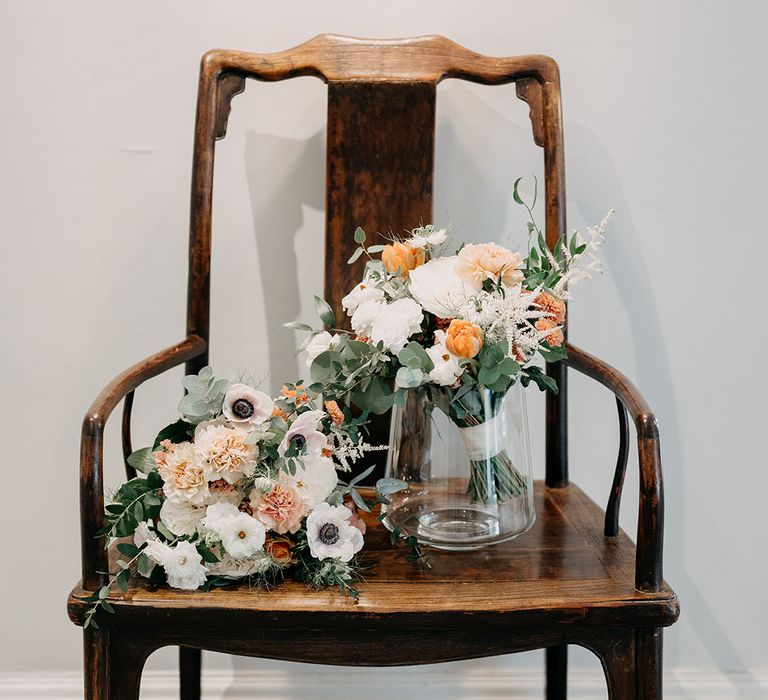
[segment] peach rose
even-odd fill
[[[508,286],[513,286],[523,280],[523,274],[517,269],[523,261],[520,254],[512,252],[505,248],[494,243],[487,243],[483,244],[470,244],[459,250],[456,270],[460,277],[482,283],[485,279],[495,279],[501,277],[502,282]]]
[[[561,346],[564,340],[564,336],[561,329],[557,328],[558,324],[554,320],[547,318],[539,318],[535,324],[535,328],[539,331],[550,331],[544,339],[544,342],[552,348]]]
[[[457,319],[453,319],[448,327],[445,344],[448,350],[454,355],[461,358],[471,358],[477,355],[480,351],[483,344],[482,333],[479,327],[468,321]]]
[[[426,256],[425,249],[414,248],[404,243],[396,242],[385,246],[382,252],[382,261],[386,270],[390,273],[402,275],[407,277],[410,271],[425,263]]]
[[[566,306],[564,301],[547,292],[542,292],[534,299],[534,303],[538,308],[547,313],[550,318],[560,325],[565,321],[566,313]]]
[[[287,566],[292,563],[293,559],[292,550],[293,544],[289,538],[282,536],[277,536],[271,535],[267,537],[264,547],[266,554],[274,560],[279,566]]]
[[[300,528],[301,522],[306,513],[304,502],[298,493],[288,483],[278,482],[269,493],[261,495],[257,488],[251,493],[250,500],[254,515],[266,526],[278,533],[295,532]]]

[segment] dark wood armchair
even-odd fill
[[[569,344],[567,362],[546,368],[561,386],[560,394],[547,397],[546,480],[534,486],[538,519],[531,532],[512,542],[472,553],[433,553],[431,571],[417,570],[392,548],[380,526],[371,526],[364,555],[371,569],[358,605],[334,591],[309,593],[301,583],[288,581],[274,590],[257,592],[240,585],[204,593],[149,587],[143,580],[134,581],[128,594],[111,599],[116,614],[100,617],[100,628],[84,630],[86,699],[137,698],[143,662],[156,648],[179,645],[183,700],[200,698],[200,649],[295,661],[359,666],[420,664],[546,649],[547,699],[566,698],[566,645],[580,645],[593,651],[603,663],[610,697],[624,700],[661,698],[662,630],[680,614],[676,597],[662,578],[663,495],[658,426],[652,411],[629,380],[607,364]],[[493,85],[515,82],[518,96],[529,104],[534,142],[544,150],[547,240],[551,246],[565,227],[563,143],[558,66],[545,55],[495,59],[474,53],[442,37],[378,41],[324,35],[276,55],[213,50],[202,58],[194,146],[186,339],[123,372],[104,389],[87,412],[82,429],[81,465],[82,579],[69,596],[68,611],[74,623],[82,626],[86,607],[80,598],[104,583],[110,554],[94,535],[103,523],[103,435],[106,420],[122,400],[123,451],[129,454],[132,393],[146,380],[182,362],[194,373],[208,362],[212,184],[216,140],[225,136],[231,98],[244,89],[246,77],[268,82],[312,74],[328,84],[325,294],[338,307],[341,296],[359,279],[360,270],[346,264],[355,244],[350,234],[358,224],[370,231],[400,230],[431,220],[436,85],[447,77]],[[620,447],[613,484],[605,512],[569,481],[567,463],[567,366],[592,377],[614,393],[618,408]],[[639,451],[640,491],[637,545],[617,525],[628,452],[630,417],[635,426]]]

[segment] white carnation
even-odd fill
[[[410,292],[414,299],[428,312],[442,318],[457,318],[459,307],[466,303],[471,297],[481,291],[482,283],[472,279],[466,280],[461,278],[456,271],[458,256],[447,256],[433,259],[418,267],[410,272]]]
[[[360,336],[369,336],[374,323],[377,318],[381,313],[386,304],[382,299],[369,299],[363,301],[357,306],[351,318],[351,328]]]
[[[320,503],[308,516],[306,525],[310,554],[315,558],[321,560],[329,558],[347,562],[364,546],[363,537],[361,531],[349,523],[349,519],[352,513],[350,509],[343,506],[332,506],[326,503]]]
[[[379,289],[370,285],[367,281],[363,281],[354,287],[347,295],[342,298],[342,306],[350,317],[354,314],[362,303],[366,301],[376,300],[380,301],[384,299],[384,293]]]
[[[307,356],[306,365],[310,367],[315,358],[324,352],[334,348],[340,340],[340,336],[337,334],[331,335],[328,331],[323,331],[314,335],[306,348]]]
[[[406,344],[411,335],[420,331],[423,318],[423,311],[421,306],[412,299],[402,298],[385,305],[381,304],[370,330],[370,339],[372,343],[383,342],[384,348],[393,353],[398,353]]]

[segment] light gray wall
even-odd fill
[[[381,37],[441,33],[486,54],[548,53],[562,65],[570,226],[584,226],[614,207],[604,275],[579,289],[573,309],[573,340],[622,368],[641,386],[661,419],[667,483],[667,577],[682,597],[683,619],[667,636],[667,659],[672,666],[738,672],[767,665],[766,530],[762,516],[766,492],[764,380],[759,373],[766,346],[764,294],[768,100],[763,95],[765,2],[553,2],[226,2],[191,0],[121,2],[6,0],[0,4],[0,197],[2,201],[2,432],[4,476],[0,490],[3,543],[0,670],[78,669],[81,637],[64,616],[65,595],[79,574],[77,468],[79,420],[106,379],[128,364],[182,337],[189,177],[198,56],[212,46],[271,52],[294,45],[322,31]],[[219,148],[213,279],[213,360],[218,368],[250,370],[274,388],[300,371],[284,321],[311,317],[311,294],[321,290],[325,86],[311,78],[280,85],[251,84],[235,101],[228,139]],[[509,88],[477,87],[450,81],[440,86],[435,218],[471,241],[492,240],[511,231],[522,244],[523,218],[509,196],[515,176],[542,171],[524,106]],[[616,445],[614,408],[609,394],[573,378],[573,476],[598,500],[606,499]],[[174,415],[179,372],[150,384],[137,398],[137,443]],[[621,522],[632,532],[637,499],[634,464]],[[118,433],[112,427],[108,481],[114,486],[119,476]],[[540,473],[542,399],[530,396]],[[539,663],[539,655],[478,664]],[[174,660],[166,652],[152,663],[163,667]],[[577,663],[594,664],[586,654],[576,654]]]

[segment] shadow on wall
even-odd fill
[[[324,175],[325,169],[325,139],[323,130],[304,140],[294,140],[260,133],[251,129],[246,136],[245,153],[246,169],[253,213],[254,232],[258,254],[259,276],[264,303],[270,376],[278,381],[288,378],[292,380],[304,375],[296,354],[296,338],[293,332],[283,328],[282,324],[299,316],[301,310],[299,270],[296,248],[297,234],[304,224],[304,206],[323,211],[325,203]],[[274,394],[280,389],[273,379],[271,389]],[[316,233],[323,236],[322,230]]]
[[[622,213],[624,225],[604,251],[607,266],[614,270],[619,297],[631,321],[632,342],[637,362],[637,378],[640,388],[653,387],[653,401],[661,415],[667,500],[679,515],[676,522],[684,520],[685,502],[677,400],[663,332],[647,268],[639,250],[639,234],[632,222],[628,202],[609,154],[594,132],[579,124],[567,124],[566,149],[590,155],[566,165],[570,211],[577,210],[585,221],[599,221],[607,201]],[[267,317],[269,366],[275,377],[299,377],[300,373],[292,333],[280,331],[284,320],[298,317],[301,311],[296,248],[297,234],[304,224],[303,207],[324,210],[324,131],[304,140],[293,140],[249,131],[246,140],[246,162],[263,295]],[[446,211],[457,236],[466,241],[487,240],[489,231],[506,232],[518,227],[516,212],[511,219],[511,186],[516,173],[541,172],[541,151],[532,144],[529,122],[512,121],[465,87],[456,87],[438,97],[438,149],[436,163],[439,202],[435,205],[436,222],[445,223]],[[666,563],[689,621],[719,669],[749,675],[725,630],[696,584],[682,568],[685,551],[682,528],[667,528]],[[234,670],[247,668],[251,662],[234,658]],[[524,240],[510,240],[509,245],[524,246]],[[471,134],[472,144],[462,140],[463,133]],[[532,150],[522,151],[521,144],[529,144]],[[278,267],[271,263],[276,260],[284,261]],[[523,158],[513,156],[520,150]],[[453,211],[458,219],[450,220]]]

